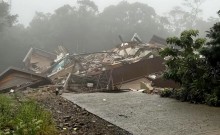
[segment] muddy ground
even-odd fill
[[[54,119],[57,124],[57,129],[59,130],[59,134],[62,135],[114,135],[130,135],[130,133],[106,121],[97,116],[90,113],[84,109],[69,101],[65,99],[60,96],[56,96],[55,93],[51,92],[44,92],[41,91],[37,92],[32,92],[26,93],[26,96],[33,98],[36,100],[48,110],[51,111]]]

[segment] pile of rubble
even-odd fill
[[[39,49],[31,48],[25,57],[23,61],[24,65],[24,69],[10,68],[4,72],[0,76],[0,91],[7,91],[11,89],[17,90],[29,87],[38,87],[44,85],[53,85],[57,90],[68,91],[75,91],[82,92],[97,91],[118,89],[122,89],[123,85],[126,86],[127,83],[141,79],[148,79],[149,75],[161,73],[165,69],[164,60],[158,55],[158,51],[166,47],[166,43],[164,39],[154,36],[149,43],[143,43],[136,33],[129,42],[124,42],[120,36],[122,43],[118,45],[114,48],[110,50],[101,52],[78,54],[74,54],[69,52],[66,48],[59,46],[55,53],[49,52]],[[153,84],[153,81],[157,78],[151,79],[150,84]],[[126,88],[129,89],[141,89],[139,88]],[[169,84],[168,84],[163,86],[169,87]],[[161,85],[158,82],[157,85]]]
[[[85,109],[78,106],[72,102],[65,99],[60,96],[56,96],[54,93],[55,89],[52,87],[41,87],[43,88],[33,89],[29,89],[22,92],[24,96],[21,97],[27,97],[33,99],[39,103],[46,109],[51,112],[58,129],[59,133],[59,135],[71,135],[78,134],[76,135],[83,134],[97,134],[114,135],[118,134],[123,135],[130,135],[130,133],[94,115],[85,110]]]

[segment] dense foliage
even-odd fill
[[[170,44],[170,47],[165,49],[161,51],[161,55],[169,60],[166,61],[167,69],[164,75],[165,79],[171,79],[180,84],[181,84],[181,89],[177,90],[173,90],[171,94],[168,90],[162,93],[162,96],[168,95],[173,96],[184,101],[190,101],[196,103],[205,103],[216,106],[220,104],[220,23],[218,22],[211,28],[207,35],[210,40],[205,45],[206,39],[200,38],[196,38],[199,32],[196,30],[187,30],[181,33],[180,38],[176,37],[168,38],[166,43]]]

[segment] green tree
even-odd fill
[[[201,15],[202,15],[202,11],[201,7],[205,0],[184,0],[184,2],[181,6],[175,7],[170,11],[169,12],[166,17],[168,21],[168,23],[163,24],[168,28],[169,32],[175,34],[175,35],[179,35],[181,32],[182,31],[186,29],[198,29],[200,32],[200,37],[204,37],[206,36],[206,32],[218,19],[210,17],[208,20],[204,20]]]
[[[91,49],[93,51],[97,50],[96,44],[100,45],[94,37],[94,36],[98,35],[96,31],[98,26],[94,23],[97,21],[98,8],[95,3],[89,0],[83,0],[81,1],[77,1],[77,7],[75,6],[65,5],[57,9],[54,14],[49,14],[37,13],[33,19],[30,24],[29,31],[31,36],[33,40],[33,46],[43,48],[41,49],[51,50],[55,49],[59,45],[63,45],[71,51],[80,52]]]
[[[10,15],[9,12],[9,5],[7,3],[3,2],[1,2],[0,5],[0,32],[2,31],[4,27],[12,26],[16,21],[17,17],[17,15]]]
[[[167,68],[164,74],[164,78],[173,80],[181,85],[181,87],[179,90],[175,90],[170,93],[169,96],[175,97],[184,101],[189,101],[195,103],[205,103],[216,106],[220,105],[220,45],[220,23],[218,22],[211,28],[207,35],[209,41],[205,45],[206,39],[202,38],[196,38],[198,35],[198,30],[187,30],[181,33],[180,38],[176,37],[172,37],[167,39],[167,43],[171,45],[160,52],[161,56],[168,60],[166,62]],[[164,96],[164,93],[161,94]]]
[[[0,5],[0,62],[1,60],[0,68],[0,72],[10,66],[22,66],[22,62],[21,64],[22,59],[26,52],[28,44],[28,37],[29,37],[26,30],[23,25],[17,24],[16,21],[17,15],[11,15],[9,12],[9,6],[7,3],[3,2],[1,2]]]
[[[220,22],[217,22],[213,27],[209,29],[207,36],[210,40],[207,44],[207,46],[205,49],[204,47],[202,53],[207,59],[207,60],[212,67],[215,68],[219,68],[220,64]],[[218,13],[220,17],[220,10]]]
[[[10,37],[9,32],[10,27],[15,23],[16,19],[17,16],[15,15],[10,15],[9,12],[9,6],[8,4],[4,2],[0,2],[0,61],[2,61],[1,65],[0,66],[0,70],[4,69],[4,67],[5,69],[8,62],[6,61],[4,56],[5,52],[7,52],[9,43],[10,43],[9,38]]]
[[[209,95],[213,98],[209,100],[211,100],[215,99],[216,100],[220,100],[220,22],[217,22],[208,32],[207,37],[210,39],[206,47],[205,47],[201,50],[201,54],[205,56],[207,67],[209,67],[207,72],[209,72],[208,76],[209,78],[209,90],[211,93],[211,95]],[[220,17],[220,10],[218,13]]]
[[[182,31],[180,38],[176,37],[172,37],[167,39],[167,43],[171,46],[160,52],[161,56],[165,57],[169,60],[166,61],[167,69],[164,74],[164,78],[173,80],[181,85],[181,99],[185,101],[198,102],[203,102],[205,99],[205,94],[206,88],[205,84],[206,78],[204,77],[206,72],[206,68],[203,66],[203,62],[204,62],[199,53],[199,49],[201,49],[204,45],[206,40],[202,38],[195,38],[197,37],[199,32],[196,30],[187,30],[183,32]]]
[[[82,0],[78,1],[76,6],[65,5],[57,9],[54,14],[47,14],[37,13],[30,24],[28,30],[30,33],[32,41],[31,44],[34,46],[49,50],[53,49],[59,45],[63,45],[73,52],[77,52],[78,53],[88,51],[99,51],[109,49],[121,42],[118,38],[119,33],[126,41],[130,41],[130,39],[134,33],[138,33],[142,37],[145,42],[149,41],[153,34],[156,34],[165,37],[167,34],[167,32],[163,26],[158,21],[158,16],[155,12],[153,8],[145,4],[139,3],[134,3],[122,2],[115,6],[111,6],[107,7],[104,11],[100,13],[95,3],[90,0]]]
[[[108,42],[114,44],[118,43],[120,41],[116,38],[120,33],[124,39],[126,41],[131,40],[130,39],[134,33],[138,33],[142,38],[143,41],[146,42],[155,34],[164,37],[168,35],[168,34],[165,28],[161,24],[158,20],[158,16],[153,8],[146,4],[141,3],[137,2],[133,3],[129,3],[125,1],[121,1],[118,5],[113,6],[113,5],[108,7],[104,9],[103,13],[100,14],[99,21],[103,31],[100,33],[104,33],[106,37],[104,38],[109,38],[109,40],[105,40]]]
[[[48,50],[48,49],[57,47],[59,45],[59,41],[57,44],[55,44],[54,39],[56,39],[53,35],[54,31],[51,24],[51,14],[45,14],[40,12],[36,12],[35,16],[34,17],[30,23],[30,27],[29,27],[26,29],[29,34],[32,41],[31,40],[30,45],[32,45],[34,47],[40,48]]]
[[[98,7],[97,6],[93,1],[89,0],[78,0],[77,2],[79,6],[79,13],[82,13],[83,15],[90,14],[97,14],[98,12]]]

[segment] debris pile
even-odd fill
[[[123,42],[122,36],[119,36],[122,42],[114,48],[110,50],[106,51],[92,53],[88,53],[78,54],[70,53],[67,49],[62,46],[58,46],[58,48],[54,53],[48,52],[44,50],[33,48],[31,48],[25,57],[23,61],[24,65],[24,69],[22,70],[9,69],[0,75],[0,91],[13,89],[17,90],[23,88],[32,87],[36,87],[47,84],[51,84],[59,90],[66,91],[84,92],[97,91],[107,90],[120,89],[122,85],[142,78],[148,79],[149,75],[160,73],[165,70],[164,60],[158,54],[158,50],[162,49],[166,46],[165,41],[161,37],[154,36],[149,43],[143,43],[136,33],[129,42]],[[14,70],[13,72],[10,70]]]

